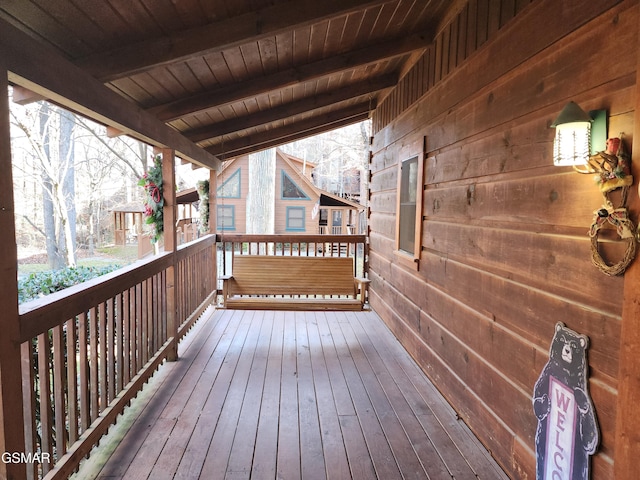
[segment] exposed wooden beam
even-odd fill
[[[13,87],[12,98],[13,102],[20,105],[25,105],[42,100],[43,100],[43,96],[25,88],[16,85]]]
[[[97,78],[105,82],[143,72],[158,66],[186,60],[192,56],[209,54],[241,45],[249,40],[254,42],[287,31],[317,23],[333,17],[341,16],[388,2],[388,0],[344,0],[302,1],[298,0],[293,2],[281,2],[262,9],[185,31],[178,31],[168,36],[159,37],[80,59],[76,63]]]
[[[15,230],[12,169],[10,133],[10,123],[7,74],[0,56],[0,165],[4,173],[0,178],[0,237],[3,247],[0,251],[0,308],[3,312],[0,316],[0,417],[0,452],[25,452],[25,434],[23,408],[21,351],[20,332],[20,320],[18,308],[17,269],[16,259],[17,253]],[[3,460],[0,464],[0,478],[26,478],[27,474],[26,463],[14,463]]]
[[[167,122],[232,103],[255,97],[270,91],[280,89],[335,73],[360,67],[386,59],[404,55],[423,48],[431,42],[431,36],[426,33],[396,39],[318,61],[266,76],[208,91],[151,108],[148,111]]]
[[[280,105],[271,109],[232,119],[200,128],[182,132],[190,140],[198,142],[242,130],[262,125],[321,108],[336,104],[347,100],[376,92],[394,86],[397,82],[397,77],[393,75],[387,75],[376,78],[359,82],[340,89],[324,93],[292,102]]]
[[[343,109],[334,111],[324,115],[315,116],[308,119],[290,123],[282,127],[271,129],[252,135],[248,135],[231,141],[217,144],[206,148],[212,154],[229,158],[291,142],[298,139],[307,137],[362,121],[367,119],[371,110],[375,108],[375,103],[364,102]]]
[[[64,107],[88,117],[102,124],[116,128],[131,136],[155,146],[163,148],[170,147],[178,151],[178,155],[202,166],[217,169],[219,165],[218,159],[200,148],[173,129],[128,101],[64,58],[48,46],[40,43],[17,29],[7,22],[0,19],[0,56],[5,62],[10,82],[30,90]]]
[[[333,130],[351,125],[369,119],[367,112],[362,114],[335,122],[330,124],[322,125],[318,127],[295,133],[257,145],[249,145],[245,148],[242,148],[233,152],[229,152],[234,157],[227,157],[224,159],[246,155],[269,148],[275,147],[296,141],[302,139],[307,138]]]
[[[120,136],[124,133],[120,130],[110,126],[107,126],[107,137],[111,138],[115,138]]]

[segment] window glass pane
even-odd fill
[[[320,209],[320,217],[319,224],[322,225],[327,225],[328,223],[328,210],[326,209]]]
[[[282,172],[282,198],[287,199],[308,199],[308,197],[302,189],[284,172]]]
[[[217,208],[217,230],[226,230],[235,229],[235,210],[234,206],[230,205],[226,206],[218,205]]]
[[[337,226],[342,226],[342,211],[338,210],[333,210],[332,213],[332,226],[336,227]]]
[[[411,202],[415,204],[416,200],[417,186],[417,178],[418,170],[417,157],[406,161],[402,165],[402,179],[401,198],[401,202]]]
[[[305,230],[305,207],[289,207],[287,210],[287,230]]]
[[[399,248],[413,255],[415,248],[415,235],[416,207],[418,172],[418,156],[403,162],[401,168],[400,210],[399,213]]]
[[[240,173],[240,169],[237,169],[217,190],[217,196],[220,198],[240,198],[241,193],[240,180],[241,180]]]

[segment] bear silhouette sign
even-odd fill
[[[594,454],[600,441],[597,421],[593,404],[588,392],[588,366],[586,352],[589,342],[588,337],[577,333],[567,328],[563,323],[559,322],[556,326],[549,353],[549,359],[535,385],[533,397],[533,409],[538,421],[536,436],[536,457],[537,461],[536,480],[586,480],[590,478],[590,455]]]

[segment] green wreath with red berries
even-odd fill
[[[145,198],[144,202],[145,208],[144,214],[146,218],[145,222],[153,227],[153,231],[151,237],[151,243],[157,243],[163,234],[163,209],[164,201],[162,183],[162,161],[161,156],[155,156],[153,167],[148,170],[137,184],[145,188]]]

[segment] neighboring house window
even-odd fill
[[[217,205],[217,230],[235,230],[235,205]]]
[[[422,204],[423,180],[423,166],[422,155],[416,155],[400,163],[398,175],[398,195],[396,225],[396,251],[400,259],[407,265],[418,270],[421,248]]]
[[[282,188],[281,199],[295,199],[297,200],[302,199],[309,199],[306,193],[291,179],[288,174],[282,171],[282,180],[281,182]]]
[[[235,172],[228,177],[217,189],[217,194],[218,198],[241,198],[241,170],[239,167]]]
[[[305,231],[305,207],[287,207],[286,212],[286,231]]]

